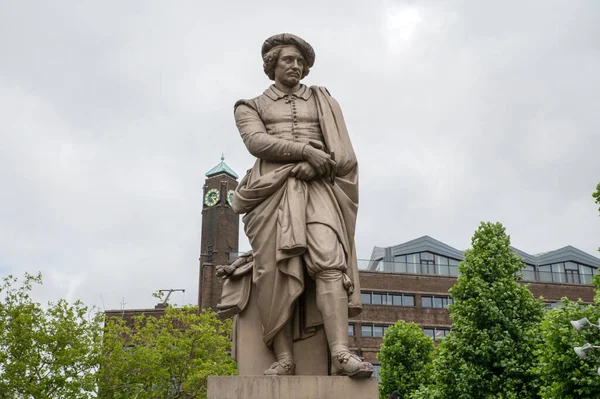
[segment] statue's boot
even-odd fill
[[[295,365],[293,362],[292,350],[293,352],[293,339],[291,331],[291,325],[289,322],[288,325],[284,326],[275,337],[273,343],[273,350],[277,360],[272,364],[270,368],[264,371],[264,376],[272,376],[295,375]]]
[[[346,375],[352,378],[370,378],[374,370],[374,369],[372,364],[363,360],[363,359],[358,356],[348,351],[346,352],[342,352],[333,357],[332,361],[331,370],[331,375]]]
[[[371,376],[374,370],[373,365],[350,352],[348,346],[348,299],[347,292],[342,282],[342,275],[340,271],[339,273],[325,273],[316,279],[317,289],[317,304],[322,314],[326,334],[332,357],[331,375],[347,375],[353,378],[367,378]]]
[[[295,364],[292,363],[290,358],[290,361],[277,361],[272,364],[270,368],[264,371],[264,376],[277,376],[294,375],[295,371]]]

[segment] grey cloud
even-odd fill
[[[464,250],[480,220],[503,221],[518,248],[535,253],[569,244],[596,255],[600,225],[591,194],[598,181],[600,136],[597,110],[600,98],[599,6],[595,1],[479,2],[309,2],[278,7],[271,2],[181,2],[174,6],[155,1],[76,3],[13,2],[0,12],[0,107],[4,114],[0,124],[0,182],[2,186],[0,274],[44,271],[47,284],[36,294],[43,300],[66,296],[117,309],[124,296],[128,307],[152,307],[151,291],[162,288],[187,288],[186,294],[174,297],[177,302],[196,302],[202,186],[205,172],[215,165],[224,151],[229,165],[241,175],[253,163],[236,133],[231,108],[236,99],[257,96],[270,83],[262,71],[259,51],[263,38],[280,31],[293,32],[307,39],[316,49],[317,61],[305,83],[326,85],[342,105],[361,166],[361,195],[357,239],[359,257],[368,257],[373,246],[393,245],[426,234]]]

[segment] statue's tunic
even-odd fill
[[[274,336],[290,318],[295,317],[295,336],[300,338],[310,332],[311,328],[320,323],[320,315],[315,305],[314,291],[297,300],[306,289],[305,270],[312,278],[337,279],[347,288],[349,296],[349,316],[360,313],[360,292],[354,244],[354,233],[358,201],[357,164],[339,106],[324,88],[302,86],[295,94],[289,96],[272,86],[254,100],[243,100],[236,103],[235,112],[236,125],[250,153],[258,158],[254,166],[241,181],[234,196],[233,209],[240,213],[246,213],[243,219],[246,233],[251,243],[255,261],[253,280],[266,344],[270,345]],[[301,160],[305,145],[321,146],[336,157],[337,167],[334,183],[326,176],[310,181],[302,181],[290,175],[291,170]]]

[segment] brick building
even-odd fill
[[[464,260],[464,253],[427,235],[396,246],[384,248],[375,247],[370,259],[359,261],[361,289],[363,311],[358,317],[351,319],[348,328],[351,349],[378,367],[376,356],[386,327],[401,319],[419,324],[427,335],[438,341],[450,331],[451,323],[446,306],[453,301],[447,292],[456,282],[459,263]],[[228,263],[238,253],[239,216],[235,214],[226,200],[229,192],[237,186],[237,176],[222,159],[221,163],[207,173],[204,188],[204,195],[200,265],[199,304],[201,308],[216,306],[220,299],[221,281],[214,274],[215,265]],[[573,247],[568,246],[544,254],[532,255],[518,249],[513,248],[524,260],[526,267],[523,271],[524,281],[536,297],[542,296],[550,309],[564,296],[572,300],[580,299],[589,303],[593,301],[594,294],[591,279],[600,267],[599,259]]]
[[[386,248],[375,248],[370,260],[362,262],[360,275],[363,312],[349,322],[350,348],[378,367],[377,355],[385,329],[400,319],[419,324],[425,333],[437,341],[441,339],[450,331],[451,323],[446,306],[453,302],[447,291],[457,282],[458,264],[465,258],[462,252],[428,236],[424,236],[402,244]],[[523,271],[524,279],[523,283],[528,285],[535,297],[543,297],[549,309],[564,297],[574,300],[580,299],[589,303],[593,302],[594,292],[590,281],[600,266],[599,259],[573,247],[568,246],[543,254],[531,255],[513,247],[524,260],[526,267]]]
[[[203,190],[202,219],[200,254],[198,304],[200,308],[214,307],[219,303],[222,286],[222,280],[215,276],[215,267],[219,265],[228,264],[232,256],[238,254],[239,230],[239,216],[231,209],[231,203],[233,192],[238,184],[238,175],[225,163],[223,155],[219,164],[206,173],[206,178]]]

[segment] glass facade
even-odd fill
[[[528,281],[550,282],[566,284],[591,284],[593,276],[597,273],[597,269],[593,268],[589,266],[573,262],[562,262],[551,264],[543,265],[536,267],[532,265],[527,265],[523,270],[523,280]]]
[[[385,261],[381,259],[369,261],[371,266],[369,270],[397,273],[422,274],[428,275],[449,276],[455,277],[458,276],[458,267],[460,260],[451,258],[430,252],[420,252],[411,254],[401,255],[394,256],[393,261]],[[529,281],[552,282],[566,284],[590,284],[593,277],[597,272],[597,268],[574,262],[561,262],[557,263],[536,266],[531,264],[526,264],[526,266],[522,271],[524,281]]]
[[[458,276],[458,267],[460,260],[447,257],[429,252],[422,252],[412,254],[395,256],[392,262],[379,261],[375,270],[381,271],[399,273],[424,274],[454,276]]]
[[[415,306],[415,300],[414,295],[410,294],[397,293],[383,292],[379,292],[361,291],[361,300],[362,304],[376,305],[397,306]]]

